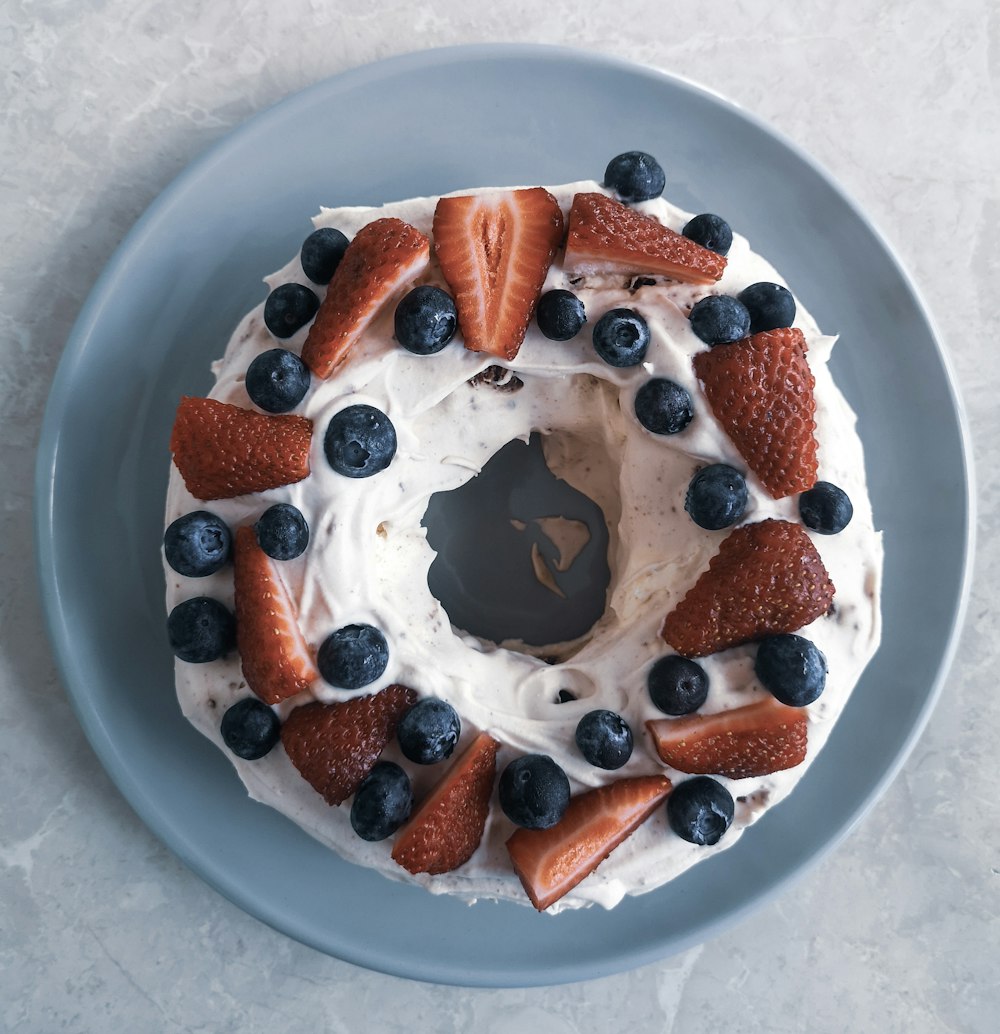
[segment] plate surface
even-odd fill
[[[68,341],[46,412],[37,468],[38,559],[50,631],[63,677],[85,732],[112,778],[146,824],[198,874],[239,906],[282,932],[339,958],[388,973],[446,983],[511,987],[586,979],[647,963],[697,943],[769,897],[844,836],[895,774],[926,721],[949,663],[966,596],[972,523],[967,436],[951,375],[922,304],[885,242],[841,191],[800,151],[749,115],[684,81],[606,57],[547,47],[490,45],[421,52],[353,70],[307,89],[249,121],[197,161],[166,190],[134,227],[98,281]],[[248,799],[226,759],[181,717],[174,694],[159,555],[173,413],[180,396],[209,390],[210,368],[240,316],[264,296],[260,279],[296,251],[319,205],[371,204],[476,185],[554,183],[601,175],[610,156],[636,146],[659,156],[667,171],[669,199],[693,211],[721,212],[779,269],[824,330],[842,335],[831,366],[860,419],[877,526],[885,530],[884,641],[826,747],[790,799],[725,852],[660,890],[616,908],[549,917],[509,904],[466,905],[397,884],[338,860],[285,819]]]

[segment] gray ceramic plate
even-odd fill
[[[491,45],[419,53],[367,66],[320,83],[251,120],[187,169],[145,213],[105,269],[70,336],[51,394],[39,452],[37,490],[40,571],[53,644],[80,721],[107,770],[143,820],[196,872],[239,906],[294,938],[359,965],[414,978],[471,985],[526,985],[581,980],[636,966],[697,943],[764,901],[840,839],[894,776],[928,716],[950,658],[965,595],[971,534],[970,479],[963,419],[949,370],[915,290],[877,231],[813,162],[754,118],[698,88],[650,69],[567,49]],[[466,905],[405,887],[340,861],[283,818],[247,799],[227,760],[184,721],[176,704],[164,627],[163,584],[159,555],[171,422],[178,397],[210,388],[209,368],[241,314],[264,297],[260,279],[298,249],[318,205],[369,204],[483,184],[555,183],[601,175],[609,156],[636,146],[656,154],[667,168],[669,197],[689,210],[721,212],[790,278],[792,287],[823,327],[840,332],[834,372],[860,416],[876,516],[886,538],[885,641],[821,756],[792,796],[729,850],[657,892],[606,911],[547,916],[513,905]]]

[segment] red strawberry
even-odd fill
[[[391,685],[380,692],[332,704],[315,701],[293,709],[281,729],[282,744],[288,756],[303,777],[331,805],[338,805],[351,796],[375,764],[380,754],[393,735],[399,720],[418,698],[414,690],[399,685]]]
[[[732,343],[718,345],[694,356],[694,366],[714,414],[743,457],[774,499],[810,490],[817,480],[817,444],[815,436],[814,378],[806,360],[807,345],[800,329],[785,328],[759,333]]]
[[[266,703],[273,704],[305,690],[319,675],[298,625],[296,610],[276,564],[259,546],[251,527],[241,527],[236,532],[234,568],[237,646],[241,656],[243,674],[251,690]]]
[[[768,774],[797,766],[805,760],[807,745],[807,716],[804,710],[787,706],[767,697],[755,703],[708,716],[699,715],[651,720],[646,723],[658,754],[666,764],[685,773],[719,775],[735,779]]]
[[[174,461],[192,495],[203,500],[226,498],[262,491],[303,480],[310,474],[309,457],[313,422],[301,416],[261,414],[212,399],[184,397],[178,408],[170,442]]]
[[[365,225],[352,240],[335,272],[302,350],[302,359],[318,377],[327,378],[346,358],[348,353],[387,302],[424,272],[429,262],[429,240],[411,225],[395,218],[382,218]]]
[[[835,590],[819,554],[802,525],[772,519],[736,528],[724,539],[717,554],[687,594],[667,616],[660,635],[681,654],[688,657],[700,657],[769,635],[794,632],[829,610]]]
[[[710,284],[720,279],[726,267],[726,258],[699,245],[657,221],[601,193],[582,193],[575,196],[571,207],[563,271],[569,274],[619,273],[628,275],[641,273],[654,274],[689,283]]]
[[[496,770],[496,754],[500,744],[483,731],[460,756],[399,832],[391,857],[401,866],[412,874],[423,873],[438,874],[453,870],[468,860],[478,847],[484,831]]]
[[[540,187],[482,195],[440,198],[436,207],[433,223],[435,250],[445,278],[454,296],[459,323],[467,349],[513,359],[519,350],[550,265],[564,233],[562,212],[553,196]]]
[[[623,779],[574,796],[562,818],[556,825],[544,830],[517,829],[506,844],[514,868],[535,908],[542,912],[581,882],[620,844],[646,820],[671,791],[671,782],[664,776],[643,776]]]

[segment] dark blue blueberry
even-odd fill
[[[700,846],[710,846],[716,844],[727,831],[734,817],[735,807],[733,799],[728,790],[717,781],[707,776],[699,776],[676,784],[667,800],[667,812],[669,824],[674,832],[685,840]]]
[[[853,516],[853,506],[847,494],[837,486],[829,482],[819,481],[812,488],[799,496],[799,510],[802,521],[809,528],[821,534],[837,534],[847,527]]]
[[[266,704],[255,697],[247,697],[229,707],[223,717],[221,724],[221,735],[227,747],[240,758],[247,760],[255,760],[266,756],[279,740],[281,724],[277,714]]]
[[[216,572],[227,563],[231,556],[232,536],[226,523],[211,512],[198,510],[179,517],[169,525],[164,534],[164,551],[167,562],[177,573],[188,577],[203,577]]]
[[[653,433],[664,435],[672,435],[684,430],[693,418],[694,413],[692,401],[688,391],[674,382],[664,378],[649,378],[636,393],[634,405],[636,417],[642,426]]]
[[[202,596],[189,599],[175,606],[167,618],[168,635],[171,648],[178,658],[189,663],[206,663],[222,657],[235,647],[235,621],[231,612],[220,602],[212,598]]]
[[[330,282],[349,244],[348,238],[340,230],[325,227],[313,231],[303,243],[300,254],[300,260],[306,276],[314,283],[324,285]]]
[[[668,655],[657,660],[652,666],[647,677],[647,686],[652,703],[661,711],[672,716],[686,715],[697,711],[706,701],[709,689],[709,679],[704,669],[694,661],[678,655]]]
[[[657,197],[663,192],[665,185],[665,174],[657,160],[647,153],[639,151],[630,151],[617,155],[607,166],[604,178],[604,185],[614,190],[623,201],[630,202],[642,201]]]
[[[318,310],[320,302],[316,294],[305,286],[295,283],[288,283],[275,288],[268,296],[264,308],[264,322],[268,329],[275,337],[282,339],[290,337],[311,320]]]
[[[457,310],[452,297],[440,287],[429,285],[420,285],[406,294],[396,307],[394,319],[395,335],[400,344],[409,351],[418,355],[429,355],[441,351],[453,338],[457,329]]]
[[[389,654],[385,637],[379,629],[367,624],[352,624],[341,628],[331,634],[320,646],[317,657],[318,668],[323,678],[333,686],[351,690],[362,688],[379,678],[387,667]]]
[[[605,362],[614,367],[625,368],[640,364],[645,357],[650,338],[648,326],[644,318],[637,311],[627,308],[615,308],[604,314],[595,326],[593,332],[593,345],[598,354]]]
[[[377,763],[361,783],[354,795],[350,815],[351,825],[358,836],[367,841],[380,841],[394,833],[408,818],[412,810],[413,796],[409,778],[400,766],[392,762],[383,761]]]
[[[285,503],[279,503],[271,506],[263,513],[253,527],[260,547],[266,554],[274,559],[284,561],[292,559],[302,554],[309,543],[309,528],[304,516],[295,506]]]
[[[539,299],[535,315],[538,328],[544,336],[552,340],[562,341],[569,340],[579,333],[586,322],[586,316],[584,304],[577,296],[568,290],[556,289],[545,292]]]
[[[683,236],[706,248],[723,256],[727,256],[733,241],[733,234],[728,222],[717,215],[709,213],[705,213],[694,216],[683,228],[682,232]]]
[[[804,707],[819,698],[825,687],[827,664],[825,656],[809,639],[793,634],[783,634],[765,638],[759,641],[754,669],[758,679],[780,702],[793,707]]]
[[[739,521],[743,515],[748,501],[748,492],[745,478],[742,473],[729,465],[720,463],[701,468],[694,476],[689,485],[685,501],[685,509],[696,525],[707,530],[718,530],[729,527]]]
[[[310,386],[310,372],[305,363],[294,353],[282,348],[275,348],[258,355],[249,365],[245,380],[245,386],[252,403],[269,413],[286,413],[295,408],[303,399]]]
[[[461,723],[458,714],[452,706],[444,700],[429,697],[421,700],[404,715],[397,727],[397,737],[400,748],[405,757],[418,764],[433,764],[450,757],[460,737]]]
[[[576,743],[583,756],[591,765],[608,770],[619,769],[627,763],[633,751],[633,736],[631,728],[621,715],[609,710],[600,709],[589,712],[583,716],[577,726],[575,734]]]
[[[709,295],[695,303],[689,315],[691,328],[698,338],[709,345],[716,345],[736,341],[747,336],[750,331],[750,315],[745,306],[738,299],[725,295]]]
[[[529,829],[545,829],[555,825],[562,817],[570,800],[570,788],[568,779],[562,768],[548,755],[528,754],[517,758],[508,764],[501,775],[499,783],[499,799],[502,809],[509,819],[517,825]]]
[[[393,424],[385,414],[371,406],[360,404],[347,407],[333,416],[327,429],[324,442],[324,449],[329,464],[337,472],[350,478],[364,478],[379,473],[389,465],[396,451],[397,439]]]
[[[759,282],[749,286],[739,293],[738,299],[746,308],[750,315],[750,325],[749,332],[753,334],[774,329],[790,327],[794,321],[796,310],[794,298],[788,289],[778,284],[767,282]]]

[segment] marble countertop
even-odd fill
[[[5,497],[0,516],[0,701],[4,791],[0,805],[0,1029],[13,1032],[90,1031],[425,1030],[574,1034],[624,1028],[646,1031],[995,1031],[1000,1020],[1000,842],[995,761],[1000,752],[1000,695],[997,690],[1000,560],[1000,430],[996,238],[1000,232],[1000,10],[989,0],[930,2],[672,5],[661,10],[630,0],[589,8],[563,0],[542,4],[496,0],[487,13],[457,0],[422,3],[254,2],[12,0],[0,8],[0,137],[4,159],[0,182],[0,449]],[[568,44],[660,67],[707,85],[779,128],[828,168],[893,244],[928,302],[951,354],[970,420],[979,488],[978,554],[967,619],[942,701],[891,789],[844,843],[781,897],[702,946],[630,973],[555,989],[474,990],[419,984],[352,967],[293,942],[240,911],[199,880],[137,820],[90,750],[60,683],[43,626],[32,548],[32,473],[42,410],[66,337],[97,274],[140,213],[187,163],[247,117],[319,78],[389,55],[433,46],[501,40]]]

